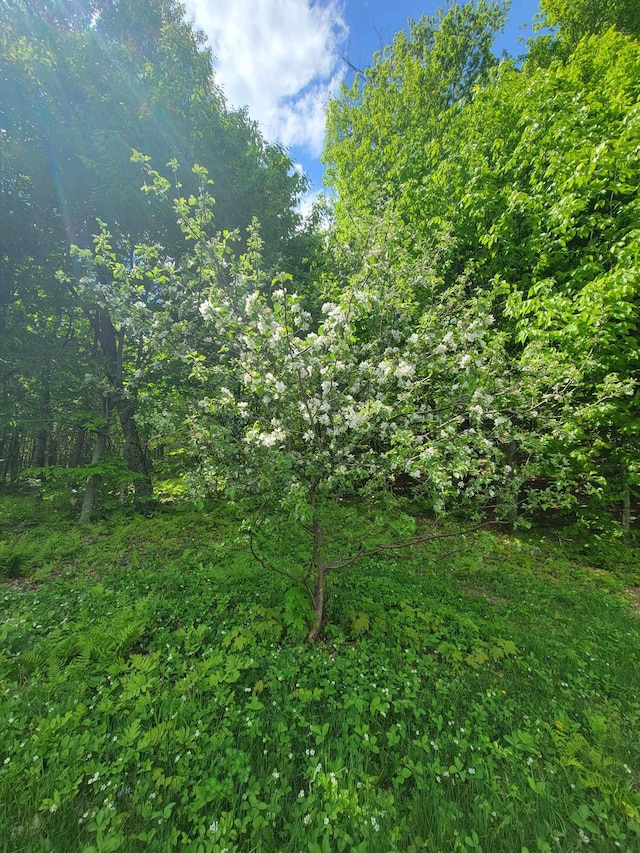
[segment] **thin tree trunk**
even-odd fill
[[[50,398],[51,374],[51,365],[50,362],[43,372],[41,379],[41,389],[39,403],[41,428],[36,432],[33,455],[33,466],[36,468],[43,468],[46,463],[46,452],[48,437],[48,431],[51,421]]]
[[[87,480],[84,492],[79,522],[83,524],[90,522],[97,491],[102,479],[99,474],[93,474]],[[108,429],[108,423],[103,426],[99,427],[97,434],[91,461],[91,464],[96,464],[101,460],[106,448]]]
[[[509,481],[513,480],[515,468],[517,460],[517,454],[518,444],[516,440],[511,440],[509,444],[506,456],[508,461],[505,463],[509,466],[508,479]],[[518,517],[518,497],[517,492],[508,495],[507,502],[507,517],[509,524],[513,527],[517,521]]]
[[[314,508],[313,525],[312,523],[313,543],[312,559],[314,570],[314,588],[312,600],[314,615],[313,621],[307,636],[308,641],[317,641],[323,628],[325,611],[325,582],[327,569],[324,557],[324,533],[315,504],[315,495],[312,494],[312,504]]]
[[[623,464],[622,469],[622,480],[623,484],[622,499],[622,526],[624,531],[628,532],[630,527],[631,513],[631,502],[629,478],[627,468]]]
[[[0,438],[0,486],[4,486],[6,483],[8,465],[7,452],[8,448],[7,445],[6,434],[3,432]]]

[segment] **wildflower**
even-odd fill
[[[214,834],[218,831],[219,823],[217,820],[214,820],[209,827],[209,831],[213,834]]]
[[[325,816],[323,821],[325,826],[327,826],[329,824],[329,820],[328,816]]]
[[[305,797],[305,793],[304,789],[301,789],[298,794],[298,798],[301,799]]]
[[[279,779],[280,775],[278,771],[273,771],[272,776],[275,780]]]
[[[306,826],[308,826],[311,821],[311,816],[310,814],[306,814],[303,818],[303,824]]]

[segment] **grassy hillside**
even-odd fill
[[[62,519],[29,526],[40,510],[14,496],[0,508],[0,693],[0,849],[7,851],[312,851],[505,851],[640,850],[640,557],[632,545],[554,536],[479,533],[361,562],[331,578],[328,626],[321,644],[303,642],[307,606],[283,576],[265,572],[252,558],[233,512],[220,506],[198,511],[185,505],[158,511],[154,517],[106,521],[84,529]],[[267,546],[283,568],[303,559],[304,545],[293,538]]]

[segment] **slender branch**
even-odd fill
[[[280,569],[272,564],[268,564],[256,549],[254,543],[255,535],[253,529],[249,528],[249,545],[251,553],[254,558],[261,566],[266,571],[272,571],[300,584],[305,585],[305,579],[297,578],[289,571]]]
[[[381,554],[387,551],[392,551],[410,547],[436,540],[461,536],[480,530],[492,525],[500,523],[495,521],[488,521],[464,530],[445,533],[430,534],[415,537],[400,543],[381,543],[370,549],[361,549],[355,554],[351,556],[326,565],[324,570],[327,572],[345,567],[360,559]]]

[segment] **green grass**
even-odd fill
[[[65,520],[1,535],[0,559],[22,554],[0,593],[0,849],[6,851],[289,851],[378,853],[457,850],[514,851],[640,850],[640,618],[629,589],[639,584],[638,551],[623,543],[572,541],[482,533],[432,544],[406,555],[365,560],[331,578],[328,623],[323,642],[312,647],[303,642],[300,604],[282,576],[264,572],[250,557],[237,514],[220,506],[199,512],[179,504],[150,518],[123,518],[82,529]],[[291,532],[266,546],[284,568],[300,562],[306,546]]]

